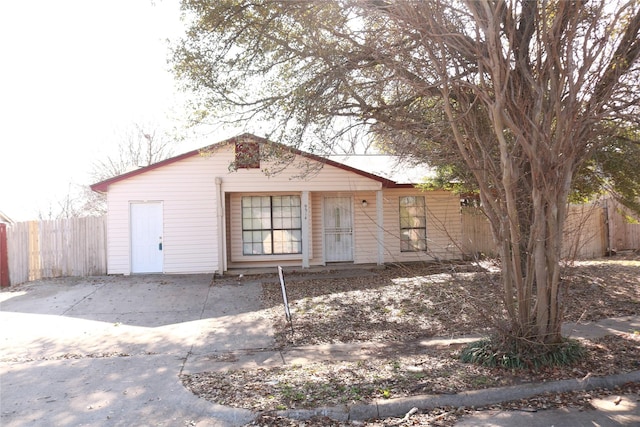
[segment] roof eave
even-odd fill
[[[191,151],[123,174],[101,181],[90,186],[91,190],[102,193],[106,193],[112,184],[155,169],[196,155],[200,155],[202,151],[230,144],[245,138],[251,138],[260,143],[281,145],[295,154],[357,174],[371,179],[380,182],[383,188],[408,188],[413,186],[413,184],[400,184],[391,180],[326,158],[291,147],[270,141],[265,138],[246,133],[222,141],[218,143]]]

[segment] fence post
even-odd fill
[[[9,274],[8,257],[7,234],[6,223],[0,223],[0,287],[6,287],[10,285]]]

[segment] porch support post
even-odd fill
[[[224,194],[222,190],[222,185],[223,181],[221,177],[216,177],[215,180],[216,187],[217,209],[218,249],[218,274],[223,275],[226,270],[226,242],[225,211]]]
[[[309,263],[309,243],[309,235],[310,235],[309,231],[310,227],[309,222],[310,214],[309,195],[309,191],[302,191],[301,197],[302,219],[302,225],[301,223],[302,231],[302,268],[309,268],[310,264]]]
[[[383,265],[385,261],[384,256],[384,216],[383,195],[383,191],[379,189],[376,193],[376,205],[377,239],[378,244],[377,259],[377,265]]]

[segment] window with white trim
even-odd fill
[[[302,253],[302,229],[300,196],[294,195],[286,195],[282,196],[242,196],[242,233],[243,255],[265,255],[298,254]]]
[[[400,218],[400,234],[401,252],[411,252],[426,251],[427,247],[426,240],[426,206],[424,196],[405,196],[400,198],[399,206]]]

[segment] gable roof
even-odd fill
[[[161,161],[148,166],[133,170],[91,185],[90,187],[93,191],[100,192],[107,192],[110,185],[182,160],[195,156],[199,156],[201,152],[208,150],[212,150],[219,147],[249,140],[262,144],[266,144],[277,145],[299,156],[332,166],[366,177],[381,183],[383,188],[400,187],[413,187],[412,183],[405,183],[397,182],[389,178],[378,175],[328,158],[319,156],[277,143],[270,141],[265,138],[259,137],[249,133],[245,133],[202,148],[190,151]]]

